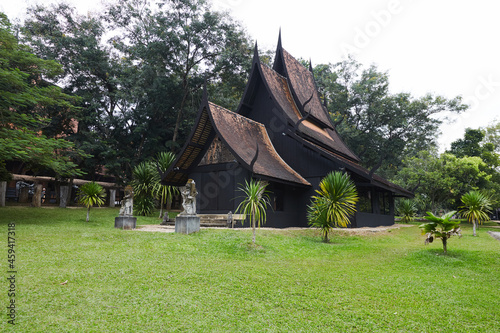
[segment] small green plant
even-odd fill
[[[356,203],[359,199],[355,185],[347,174],[335,171],[330,173],[320,182],[319,189],[316,191],[318,195],[312,197],[312,204],[308,208],[308,215],[309,225],[313,227],[320,228],[324,242],[328,242],[328,236],[332,228],[337,227],[347,227],[350,223],[350,218],[356,211]]]
[[[451,218],[457,211],[452,211],[447,213],[440,217],[436,216],[430,212],[426,212],[428,216],[424,217],[431,222],[422,224],[418,227],[422,229],[422,234],[427,236],[425,242],[426,245],[433,242],[434,238],[441,238],[443,246],[444,254],[447,254],[447,240],[452,236],[457,235],[461,237],[460,221],[452,221]]]
[[[104,190],[102,186],[94,182],[89,182],[79,187],[79,203],[80,203],[87,207],[87,211],[86,222],[89,222],[89,218],[90,208],[94,205],[100,206],[105,203],[104,199],[106,195]]]
[[[401,217],[401,222],[406,223],[413,221],[416,215],[417,211],[416,205],[412,200],[406,199],[404,199],[400,201],[400,202],[397,209],[398,213]]]
[[[244,193],[243,200],[237,207],[236,211],[251,217],[251,224],[253,231],[252,241],[255,245],[256,235],[256,224],[257,222],[259,229],[261,224],[265,224],[266,220],[266,210],[267,206],[271,206],[269,197],[266,190],[268,183],[251,179],[249,183],[246,179],[245,181],[245,185],[238,188]]]
[[[491,200],[489,197],[478,191],[470,191],[462,196],[461,199],[463,205],[461,206],[460,215],[464,217],[473,224],[473,236],[476,236],[476,226],[490,219],[488,215],[491,211]]]
[[[158,173],[153,163],[149,162],[143,162],[134,167],[132,173],[133,177],[131,184],[134,190],[134,209],[137,213],[137,215],[144,216],[151,214],[155,207],[154,196],[155,198],[155,188],[157,185],[159,177]]]
[[[174,186],[164,185],[162,184],[159,176],[154,191],[156,195],[160,201],[160,209],[159,218],[163,218],[163,209],[165,202],[167,205],[167,212],[170,208],[170,204],[175,194],[179,193],[178,189]],[[163,173],[167,171],[175,159],[175,155],[170,152],[160,152],[157,157],[157,166],[159,171]]]

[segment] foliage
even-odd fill
[[[400,201],[397,209],[398,213],[401,217],[401,222],[407,223],[413,221],[415,217],[417,212],[417,208],[416,205],[414,201],[409,199],[402,199]]]
[[[238,190],[243,192],[244,194],[242,202],[237,206],[236,212],[250,216],[253,233],[252,239],[253,245],[255,243],[256,234],[255,236],[256,223],[260,229],[261,223],[265,224],[267,215],[266,214],[266,210],[267,206],[271,206],[269,196],[266,190],[268,183],[261,181],[250,179],[250,181],[245,180],[245,185],[240,185]]]
[[[103,167],[120,182],[126,183],[131,177],[133,166],[152,158],[168,147],[176,150],[189,132],[205,80],[209,81],[209,89],[213,96],[212,100],[228,107],[236,106],[243,91],[251,59],[251,51],[248,38],[239,24],[235,22],[225,13],[216,12],[204,1],[165,0],[157,2],[141,0],[129,0],[111,4],[99,15],[78,16],[72,7],[66,4],[46,6],[40,5],[30,8],[28,17],[22,30],[23,36],[40,56],[59,61],[63,66],[60,82],[64,88],[82,98],[79,130],[71,138],[95,158],[81,160],[81,166],[91,174]]]
[[[175,155],[170,152],[162,152],[158,154],[156,161],[149,161],[143,162],[134,167],[133,172],[133,178],[130,184],[133,186],[135,195],[134,200],[135,209],[139,215],[146,216],[151,214],[155,206],[155,199],[160,199],[160,218],[162,217],[163,211],[163,204],[172,199],[175,194],[179,192],[176,187],[161,184],[160,175],[166,172],[175,159]]]
[[[496,147],[496,143],[494,143],[494,135],[493,126],[489,131],[489,136],[493,141],[493,142],[485,142],[486,130],[467,128],[463,139],[459,139],[451,143],[451,147],[448,152],[458,157],[471,156],[478,156],[484,161],[491,170],[491,172],[495,172],[495,169],[500,166],[500,154],[495,152]]]
[[[159,176],[158,180],[154,191],[159,199],[160,201],[160,209],[159,218],[162,218],[163,214],[163,207],[164,203],[167,203],[167,210],[169,209],[168,205],[172,200],[174,196],[180,192],[175,186],[165,185],[162,184]],[[157,156],[156,162],[158,171],[162,174],[166,173],[172,164],[175,160],[175,155],[171,152],[160,152]]]
[[[318,195],[312,197],[312,203],[308,208],[308,215],[309,225],[315,227],[320,228],[324,241],[328,243],[328,235],[333,227],[347,227],[350,223],[350,218],[356,211],[356,203],[359,199],[355,185],[350,178],[348,174],[337,171],[332,171],[319,183],[319,189],[315,191]]]
[[[427,203],[427,208],[434,212],[441,210],[457,209],[461,196],[465,193],[471,190],[475,190],[495,186],[491,176],[486,170],[486,165],[480,157],[466,157],[458,158],[451,154],[442,154],[439,156],[435,153],[426,151],[422,151],[415,157],[404,160],[404,166],[395,178],[395,182],[402,186],[415,192],[417,200]]]
[[[10,24],[6,16],[0,12],[0,143],[0,168],[6,171],[2,164],[6,161],[20,161],[25,163],[28,169],[35,172],[45,168],[50,170],[59,176],[68,177],[82,174],[73,162],[72,158],[85,156],[75,149],[73,144],[64,139],[46,136],[51,124],[50,116],[53,116],[55,111],[72,115],[76,114],[76,109],[73,104],[76,100],[68,95],[62,93],[60,89],[47,81],[57,76],[61,70],[61,66],[54,61],[44,60],[32,54],[26,46],[19,44],[12,32]],[[53,135],[61,134],[62,128],[57,131],[53,130]]]
[[[494,151],[498,154],[500,154],[500,121],[496,121],[498,122],[491,124],[485,128],[484,129],[485,136],[484,141],[486,143],[492,144],[494,148]]]
[[[154,201],[155,193],[159,179],[158,171],[156,169],[153,163],[149,162],[143,162],[133,168],[133,177],[131,184],[134,190],[134,209],[138,215],[145,216],[151,214],[154,209],[155,204]]]
[[[476,236],[476,228],[478,223],[481,224],[486,221],[490,219],[488,214],[491,213],[491,200],[489,197],[478,191],[470,191],[461,197],[462,206],[460,206],[461,209],[459,213],[464,217],[471,223],[473,223],[473,235]]]
[[[457,212],[455,211],[451,211],[440,217],[436,216],[430,212],[427,212],[427,216],[425,218],[432,222],[425,223],[419,226],[422,230],[422,235],[426,235],[425,245],[433,242],[434,238],[440,238],[442,241],[444,254],[447,254],[447,240],[451,237],[455,235],[461,236],[460,221],[451,221],[452,216]]]
[[[89,222],[89,218],[90,208],[95,205],[101,206],[105,202],[104,199],[106,195],[104,188],[100,184],[93,182],[89,182],[79,187],[79,202],[87,207],[87,214],[86,221]]]
[[[317,85],[327,107],[330,111],[338,132],[348,145],[361,159],[365,166],[374,172],[380,168],[380,175],[391,176],[395,174],[405,158],[416,155],[418,151],[435,148],[438,129],[442,121],[437,116],[445,112],[459,113],[468,107],[463,105],[460,97],[449,99],[429,94],[418,98],[406,93],[391,93],[389,87],[389,75],[374,66],[365,69],[354,59],[350,58],[342,62],[332,65],[319,65],[314,68]]]

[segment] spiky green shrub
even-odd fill
[[[470,191],[462,196],[461,199],[463,205],[458,208],[461,208],[460,212],[459,212],[461,216],[466,218],[469,222],[473,224],[473,236],[476,236],[476,226],[490,219],[488,214],[491,212],[491,205],[492,201],[488,196],[478,191]]]
[[[337,171],[333,171],[323,178],[319,185],[319,189],[315,191],[318,195],[312,197],[312,203],[308,208],[308,215],[309,225],[313,227],[320,228],[324,241],[328,243],[328,236],[332,228],[337,227],[347,227],[350,223],[350,217],[354,215],[356,211],[356,204],[359,199],[355,185],[347,174]]]
[[[265,224],[267,216],[266,211],[267,206],[271,206],[268,193],[266,190],[268,183],[251,179],[249,183],[246,179],[245,184],[240,186],[238,190],[244,192],[243,201],[238,206],[236,210],[237,213],[244,214],[251,218],[251,224],[253,231],[252,243],[255,244],[256,236],[256,222],[259,228],[261,224]]]
[[[451,237],[455,235],[461,236],[461,231],[459,225],[461,221],[452,221],[451,218],[457,211],[452,211],[447,213],[440,217],[436,216],[430,212],[426,212],[428,216],[424,217],[431,222],[425,223],[419,226],[422,231],[422,235],[426,235],[425,245],[432,243],[435,238],[441,238],[443,246],[444,254],[447,254],[447,240]]]
[[[152,213],[155,207],[154,196],[155,198],[155,189],[159,180],[159,175],[153,163],[149,162],[142,162],[133,168],[131,184],[134,190],[134,211],[137,212],[137,215],[146,216]]]
[[[89,222],[89,218],[90,208],[95,205],[101,206],[105,202],[104,199],[106,195],[103,187],[95,182],[89,182],[79,187],[79,203],[87,207],[87,214],[86,221]]]
[[[413,221],[415,217],[417,212],[417,208],[415,203],[411,200],[407,199],[402,199],[399,203],[398,207],[397,208],[398,215],[402,216],[401,217],[401,222],[406,223]]]
[[[155,187],[154,191],[156,195],[160,201],[160,211],[159,218],[162,218],[163,214],[163,210],[164,204],[167,204],[167,210],[170,209],[169,204],[171,203],[174,196],[179,193],[177,187],[161,184],[160,177],[158,177],[158,181]],[[157,167],[161,173],[165,173],[168,170],[175,159],[175,155],[170,152],[162,152],[157,155]]]

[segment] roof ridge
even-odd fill
[[[250,123],[253,123],[260,126],[265,128],[265,126],[263,124],[256,121],[248,118],[242,115],[232,111],[228,109],[214,103],[209,101],[208,103],[216,107],[221,109],[221,110],[231,114],[240,118]]]
[[[287,78],[276,71],[268,65],[262,62],[260,62],[260,64],[265,66],[266,67],[273,73],[280,77],[280,78],[287,79]]]

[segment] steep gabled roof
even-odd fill
[[[312,71],[306,68],[282,47],[281,38],[281,31],[280,31],[273,69],[275,71],[288,79],[289,86],[290,90],[303,117],[308,116],[318,122],[323,126],[333,129],[333,125],[330,119],[328,112],[321,102]]]
[[[316,121],[310,121],[310,115],[302,116],[292,94],[290,87],[289,80],[267,66],[259,63],[258,68],[269,92],[277,105],[284,113],[292,125],[299,134],[309,139],[314,141],[326,149],[330,150],[334,153],[339,154],[359,163],[359,158],[346,146],[334,129],[324,126],[320,126]],[[299,64],[303,69],[303,66]]]
[[[281,181],[307,186],[312,185],[287,164],[279,155],[272,144],[266,129],[264,125],[209,102],[210,106],[210,115],[218,135],[225,144],[242,165],[247,169],[258,175]]]
[[[242,166],[255,174],[274,181],[304,186],[311,186],[311,184],[290,167],[278,154],[271,142],[265,126],[205,100],[200,108],[198,117],[192,132],[182,151],[169,169],[162,177],[163,183],[178,186],[183,185],[187,182],[189,173],[193,168],[197,166],[215,137],[218,137]]]

